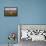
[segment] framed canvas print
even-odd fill
[[[34,24],[30,25],[32,24],[20,24],[19,26],[18,24],[18,29],[20,32],[20,37],[19,38],[21,42],[21,40],[25,40],[38,41],[46,41],[46,25],[42,24],[44,25],[40,24],[42,25],[37,24],[33,25]],[[18,31],[18,33],[19,33],[19,32]]]
[[[17,16],[17,7],[5,7],[4,10],[4,16]]]

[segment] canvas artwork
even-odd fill
[[[4,10],[4,16],[17,16],[17,7],[5,7]]]
[[[24,40],[25,38],[25,40],[38,41],[46,41],[46,25],[19,25],[20,31],[19,29],[20,33],[20,40]]]

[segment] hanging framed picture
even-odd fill
[[[5,7],[4,10],[4,16],[18,16],[18,11],[17,7]]]

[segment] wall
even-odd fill
[[[17,28],[17,24],[46,24],[46,0],[0,0],[0,44],[7,44],[8,42],[7,35],[8,37],[9,32],[16,32],[17,33],[18,32]],[[18,7],[18,16],[16,17],[5,17],[4,14],[4,7],[8,7],[6,6],[10,7],[14,6],[12,7]],[[17,40],[16,41],[17,43]]]

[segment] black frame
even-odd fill
[[[6,15],[5,10],[5,8],[16,8],[16,15],[11,15],[12,16],[18,16],[18,8],[16,7],[4,7],[4,16],[10,16],[10,15]]]

